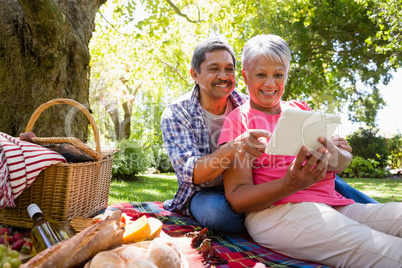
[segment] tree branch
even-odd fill
[[[189,18],[186,14],[182,13],[178,7],[174,4],[173,3],[171,0],[166,0],[167,2],[174,10],[178,15],[184,17],[187,21],[192,23],[196,23],[200,22],[200,18],[199,17],[198,21],[194,21]]]
[[[178,77],[186,83],[186,86],[189,86],[189,84],[187,80],[188,79],[186,79],[180,75],[180,73],[177,69],[167,62],[163,61],[163,60],[156,56],[153,57],[160,62],[165,65],[169,68],[175,73],[179,76]]]
[[[180,74],[179,70],[170,64],[164,61],[153,53],[150,53],[151,57],[165,65],[175,73],[179,76],[178,77],[186,83],[186,86],[190,86],[187,80]],[[127,37],[131,37],[130,36],[129,34],[119,32],[119,30],[112,24],[106,19],[102,13],[100,13],[102,17],[112,28],[115,31],[119,34],[123,35]],[[148,48],[150,47],[144,44],[140,41],[136,39],[133,41],[139,44],[146,49],[150,49]]]

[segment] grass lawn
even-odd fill
[[[362,178],[352,178],[348,179],[344,179],[348,184],[357,189],[363,192],[369,196],[382,203],[391,202],[402,202],[402,179],[384,179]]]
[[[177,180],[174,173],[165,173],[163,174],[150,174],[140,175],[131,181],[120,181],[112,180],[110,189],[109,198],[109,205],[112,204],[126,202],[133,202],[156,201],[163,201],[168,199],[172,199],[178,188]]]
[[[141,175],[130,181],[112,181],[109,196],[109,204],[127,202],[162,201],[173,198],[173,197],[176,192],[178,187],[175,175],[174,173],[166,173],[164,174],[149,174]],[[361,191],[382,203],[393,201],[398,202],[402,202],[402,180],[388,179],[377,179],[355,178],[351,178],[349,179],[343,179],[346,181],[353,187]]]

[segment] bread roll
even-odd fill
[[[126,267],[126,263],[116,254],[110,251],[103,251],[96,254],[91,261],[90,264],[89,268],[124,268]]]
[[[181,263],[180,254],[179,252],[173,243],[167,240],[160,238],[155,238],[149,246],[148,251],[148,259],[152,262],[159,268],[181,268]]]
[[[136,259],[128,264],[127,268],[158,268],[155,264],[148,260],[144,259]]]
[[[147,259],[147,251],[145,248],[139,247],[135,245],[126,245],[128,246],[124,246],[111,250],[114,252],[128,264],[129,263],[137,259]]]

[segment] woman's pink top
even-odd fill
[[[229,113],[223,125],[218,144],[226,143],[233,140],[249,129],[262,129],[270,131],[272,133],[279,119],[280,115],[268,115],[258,110],[251,108],[248,102]],[[314,202],[324,203],[332,206],[337,205],[346,205],[354,203],[352,199],[347,199],[335,191],[334,181],[336,175],[332,172],[327,172],[326,176],[321,180],[310,187],[295,193],[275,203],[275,205],[287,203]],[[260,184],[266,182],[273,181],[284,177],[288,167],[296,157],[294,156],[274,155],[268,155],[264,153],[253,161],[253,179],[255,184]],[[282,112],[285,109],[294,109],[311,110],[305,102],[291,101],[281,103]]]

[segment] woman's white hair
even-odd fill
[[[285,65],[286,73],[289,71],[291,55],[291,52],[289,47],[285,40],[279,36],[271,34],[267,35],[258,35],[250,39],[246,44],[243,49],[241,58],[242,62],[242,69],[247,70],[251,64],[255,61],[258,56],[264,56],[268,59],[273,61]]]

